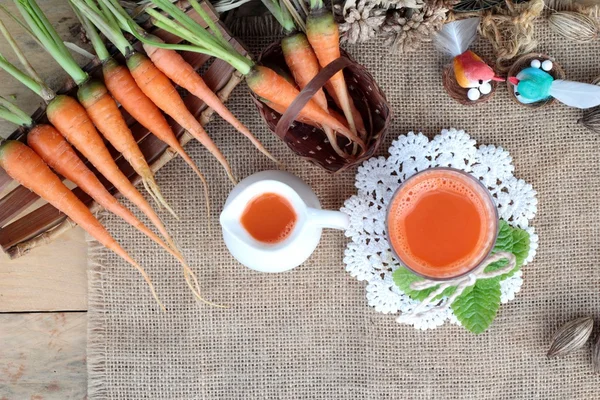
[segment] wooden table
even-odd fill
[[[6,255],[0,253],[0,400],[27,399],[36,400],[61,399],[83,399],[87,397],[86,345],[87,329],[87,282],[86,263],[87,247],[82,229],[76,228],[62,236],[52,244],[36,249],[27,256],[11,261]],[[21,43],[30,61],[43,78],[55,89],[61,87],[65,79],[65,75],[24,32],[4,16],[0,15],[17,41]],[[78,32],[69,31],[77,21],[65,0],[46,0],[39,3],[64,39],[82,45]],[[32,112],[42,103],[37,97],[4,72],[0,72],[0,95],[7,96],[12,95],[17,96],[15,102],[27,112]],[[4,40],[0,40],[0,53],[15,63],[15,58]],[[6,137],[14,130],[14,126],[0,121],[0,137]],[[86,61],[83,57],[77,57],[82,66]],[[15,10],[11,1],[7,8]]]

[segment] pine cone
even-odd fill
[[[355,0],[347,0],[342,8],[339,4],[334,6],[334,12],[341,15],[343,21],[339,26],[340,32],[345,34],[342,37],[342,42],[348,42],[353,44],[359,42],[365,42],[376,36],[380,29],[386,19],[386,8],[379,8],[373,3],[366,0],[359,0],[358,5]]]
[[[390,52],[407,52],[414,51],[419,47],[422,42],[428,42],[432,40],[432,35],[441,29],[447,17],[448,8],[433,8],[426,5],[421,9],[403,9],[395,11],[388,16],[385,23],[381,29],[381,34],[385,39],[384,44],[390,46]]]

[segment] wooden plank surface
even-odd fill
[[[15,260],[9,260],[7,255],[0,253],[0,312],[65,311],[72,310],[83,311],[87,310],[87,274],[86,270],[87,256],[87,249],[83,231],[78,227],[67,232],[49,245],[35,249],[29,254]]]
[[[82,312],[70,313],[3,314],[0,315],[0,400],[62,400],[87,398],[86,342],[87,314]]]

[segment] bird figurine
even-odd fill
[[[531,62],[530,66],[520,71],[516,76],[507,78],[514,88],[514,93],[518,101],[524,104],[529,104],[547,100],[554,98],[562,103],[572,107],[584,109],[600,105],[600,86],[584,83],[570,81],[559,79],[555,79],[549,72],[553,67],[552,61],[548,60],[542,61],[536,59]]]
[[[481,95],[489,94],[492,90],[491,81],[504,81],[504,79],[496,76],[494,70],[488,65],[476,54],[472,51],[468,49],[476,38],[480,18],[476,17],[451,22],[444,25],[442,29],[434,38],[434,43],[439,50],[453,57],[453,68],[456,81],[460,87],[468,89],[467,96],[470,100],[475,101],[479,99]]]

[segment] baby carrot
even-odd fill
[[[195,275],[180,252],[171,248],[153,232],[147,227],[128,209],[116,200],[94,174],[83,162],[64,138],[50,125],[37,125],[28,132],[27,139],[28,145],[52,168],[57,172],[74,183],[108,211],[118,216],[158,244],[180,262],[187,274],[196,281]],[[195,296],[201,299],[199,286],[194,287],[188,282]]]
[[[49,120],[66,139],[93,164],[98,171],[111,182],[122,195],[130,200],[148,217],[161,233],[169,245],[176,249],[177,247],[171,238],[162,222],[150,205],[121,171],[116,164],[83,107],[74,98],[60,94],[49,104],[46,111]]]
[[[106,86],[116,100],[142,125],[177,152],[196,174],[202,182],[204,187],[204,193],[207,206],[208,214],[210,214],[210,201],[208,189],[208,185],[206,179],[194,162],[185,151],[179,142],[164,116],[159,109],[142,91],[138,86],[128,69],[114,60],[112,57],[103,61],[103,73]]]
[[[270,159],[279,164],[278,160],[267,151],[259,140],[251,133],[249,129],[238,120],[235,116],[222,102],[219,98],[206,84],[202,78],[189,63],[186,62],[180,54],[173,50],[163,49],[144,44],[144,49],[146,53],[155,66],[176,84],[186,89],[192,94],[202,100],[211,108],[217,112],[223,119],[229,123],[242,134],[247,137],[258,150]]]
[[[163,206],[178,220],[177,216],[163,197],[151,170],[124,119],[115,101],[111,96],[103,83],[97,80],[90,80],[81,84],[77,94],[79,101],[84,107],[93,123],[103,135],[128,162],[141,177],[145,188],[158,204]]]
[[[235,184],[237,182],[233,175],[231,168],[225,157],[200,124],[193,115],[189,112],[179,94],[166,75],[164,75],[145,55],[136,53],[127,59],[127,65],[139,88],[161,109],[195,137],[199,141],[215,156],[225,169],[231,181]]]
[[[320,67],[317,58],[306,37],[302,32],[289,35],[282,39],[281,45],[286,63],[290,70],[296,82],[301,90],[318,74]],[[336,133],[330,127],[324,126],[323,129],[331,145],[337,154],[343,157],[347,156],[338,145]],[[321,88],[314,94],[313,98],[317,104],[326,111],[328,111],[328,106],[326,96]]]
[[[322,0],[311,0],[311,10],[306,22],[306,35],[318,59],[321,66],[324,67],[336,59],[340,57],[339,30],[331,12],[324,7]],[[335,92],[345,116],[349,124],[350,129],[353,133],[357,132],[350,104],[352,100],[349,95],[344,77],[343,72],[339,71],[329,80]]]
[[[103,245],[117,254],[133,266],[141,273],[148,285],[154,297],[162,309],[166,310],[156,294],[154,287],[149,277],[142,267],[117,243],[83,203],[71,192],[34,151],[21,142],[15,141],[6,141],[0,147],[0,165],[10,176],[21,184],[34,192],[70,218]]]
[[[273,103],[279,104],[287,109],[295,98],[300,92],[284,79],[270,69],[263,66],[254,66],[250,72],[246,75],[246,81],[251,90],[259,96]],[[322,109],[312,98],[301,111],[300,115],[306,119],[311,120],[324,126],[330,127],[361,147],[365,150],[365,145],[363,141],[335,118]]]

